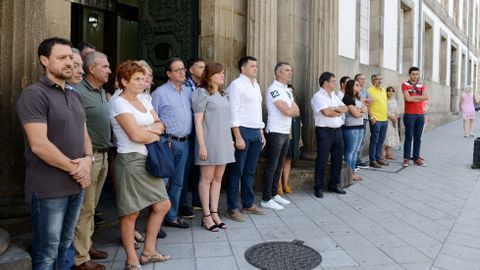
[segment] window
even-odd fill
[[[432,80],[433,68],[433,30],[431,25],[426,22],[424,22],[424,30],[423,51],[422,49],[423,55],[423,70],[424,78],[427,80]]]
[[[404,74],[408,73],[408,69],[413,65],[413,35],[414,27],[413,20],[414,22],[413,12],[411,8],[402,2],[400,8],[399,12],[399,16],[398,49],[399,47],[398,54],[398,71]]]
[[[370,16],[369,12],[370,10],[370,0],[361,0],[360,7],[360,63],[365,64],[369,64],[369,38],[370,32],[369,34]]]
[[[447,40],[446,35],[441,35],[440,42],[440,66],[439,70],[440,74],[439,82],[442,84],[446,85],[447,81],[446,82],[447,68]]]

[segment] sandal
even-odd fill
[[[218,225],[216,221],[215,223],[215,219],[214,221],[212,216],[213,223],[214,222],[218,228],[223,229],[227,229],[227,227],[225,223],[221,222]],[[210,214],[217,214],[218,216],[218,212],[213,211],[209,211],[212,213]]]
[[[142,266],[140,264],[134,265],[130,264],[126,264],[124,269],[127,270],[143,270]]]
[[[148,255],[148,256],[143,253],[141,254],[140,259],[140,264],[143,265],[151,263],[159,262],[163,262],[169,259],[171,257],[168,255],[161,254],[157,252],[153,255]]]
[[[134,234],[134,240],[140,243],[142,243],[146,240],[145,239],[144,235],[143,235],[137,231],[135,231]],[[140,238],[137,236],[140,235]]]
[[[134,247],[136,250],[140,249],[140,245],[135,239],[134,241]]]
[[[212,218],[212,220],[214,224],[215,225],[213,225],[209,227],[208,228],[205,222],[204,223],[204,218],[209,217],[212,215],[210,214],[208,215],[203,215],[202,221],[201,222],[201,226],[208,230],[212,232],[217,232],[219,231],[218,227],[213,220]]]

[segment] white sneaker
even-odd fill
[[[276,203],[283,205],[287,205],[291,203],[289,200],[283,198],[279,195],[278,194],[276,195],[272,198]]]
[[[273,199],[269,199],[271,200],[265,202],[265,201],[262,200],[261,203],[261,207],[270,209],[275,210],[283,210],[284,208],[284,207],[275,202]]]

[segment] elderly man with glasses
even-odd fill
[[[188,136],[191,132],[192,127],[191,104],[191,90],[183,84],[186,78],[186,70],[182,59],[174,57],[168,60],[166,66],[166,76],[168,80],[166,83],[158,87],[152,94],[152,104],[160,119],[165,124],[166,130],[166,134],[162,134],[161,136],[171,137],[174,151],[175,175],[169,179],[169,186],[168,193],[171,203],[171,207],[165,218],[164,225],[168,227],[173,227],[183,229],[189,228],[189,224],[182,221],[178,216],[178,210],[184,181],[185,171],[189,153],[189,145]]]

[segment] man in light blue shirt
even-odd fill
[[[189,224],[184,222],[178,218],[178,211],[183,185],[185,173],[185,169],[188,158],[189,148],[188,136],[191,132],[192,127],[191,104],[191,90],[183,84],[186,78],[186,71],[183,61],[179,58],[172,58],[168,60],[166,67],[167,82],[156,89],[152,94],[152,104],[160,119],[164,124],[166,128],[166,134],[161,135],[165,137],[171,137],[174,151],[175,171],[175,175],[169,179],[169,188],[168,192],[171,203],[171,207],[164,221],[164,226],[185,229],[189,228]]]

